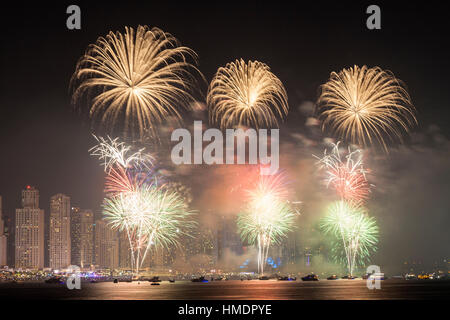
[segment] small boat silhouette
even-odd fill
[[[209,281],[206,279],[204,278],[206,277],[200,276],[202,277],[192,279],[191,281],[194,282],[201,282],[205,283]]]

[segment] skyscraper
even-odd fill
[[[119,267],[119,235],[117,231],[111,229],[109,225],[103,220],[97,220],[95,224],[95,263],[99,268],[115,269]]]
[[[27,186],[25,190],[22,190],[22,207],[25,208],[39,208],[39,191],[33,187],[29,186]]]
[[[81,209],[78,207],[73,207],[71,211],[71,264],[76,265],[82,268],[89,268],[94,262],[94,215],[91,209]]]
[[[201,272],[213,269],[216,267],[218,260],[217,232],[204,225],[201,225],[197,228],[190,231],[189,235],[182,235],[179,248],[173,247],[163,251],[164,256],[163,257],[164,266],[169,266],[175,263],[176,267],[180,267],[179,264],[184,260],[185,264],[188,265],[192,272]]]
[[[7,264],[7,238],[4,232],[5,227],[4,222],[2,218],[2,198],[0,195],[0,266],[8,265]]]
[[[131,251],[128,236],[126,231],[123,231],[119,232],[119,267],[125,269],[131,269],[132,264],[131,259]]]
[[[39,191],[33,187],[27,186],[25,190],[22,191],[22,204],[23,208],[16,209],[16,213],[15,248],[15,268],[40,269],[44,268],[44,210],[39,209]]]
[[[235,220],[227,217],[221,217],[221,218],[217,233],[217,253],[219,262],[224,258],[225,250],[228,249],[233,253],[237,255],[243,255],[243,245],[240,237],[238,233],[236,225]]]
[[[65,268],[71,265],[71,252],[70,229],[70,197],[63,194],[56,194],[50,198],[50,225],[49,236],[50,234],[49,243],[49,266],[53,269],[60,269]]]

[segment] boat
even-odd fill
[[[169,279],[170,284],[171,283],[175,283],[175,279]]]
[[[160,285],[160,283],[158,282],[152,282],[151,285]]]
[[[118,283],[118,279],[114,279],[113,282],[114,283]]]
[[[209,281],[206,279],[204,279],[206,278],[202,276],[198,278],[191,279],[192,282],[201,282],[205,283]]]
[[[161,282],[161,281],[158,276],[155,276],[147,280],[150,282],[155,283]]]
[[[133,276],[132,279],[132,281],[142,281],[142,277],[137,276]]]
[[[416,275],[414,274],[406,274],[405,276],[405,280],[412,280],[417,279]]]
[[[303,282],[304,281],[319,281],[319,280],[318,276],[314,274],[309,274],[311,275],[308,275],[304,277],[301,278]]]
[[[385,280],[385,278],[384,273],[375,273],[371,274],[367,274],[361,278],[364,280],[370,279],[371,280]]]
[[[284,277],[279,277],[278,280],[281,281],[295,281],[297,280],[295,276],[294,278],[287,276],[282,276]]]
[[[267,276],[261,276],[260,275],[259,280],[269,280],[269,277]]]
[[[341,278],[344,279],[353,280],[357,278],[354,276],[346,275]]]
[[[336,275],[332,275],[328,277],[327,276],[327,280],[335,280],[339,279]]]
[[[45,283],[49,284],[53,284],[55,283],[60,284],[58,283],[63,283],[62,278],[60,277],[52,277],[50,278],[45,280]]]
[[[375,273],[371,275],[370,274],[369,279],[374,280],[384,280],[388,277],[385,277],[384,273]]]

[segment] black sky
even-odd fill
[[[260,60],[268,64],[286,86],[291,110],[287,122],[290,129],[301,125],[296,122],[296,107],[305,101],[315,101],[318,86],[327,80],[330,73],[355,64],[381,67],[392,71],[407,84],[417,110],[421,130],[432,124],[439,126],[445,136],[449,137],[448,123],[450,94],[449,83],[450,65],[446,46],[450,29],[443,5],[438,2],[399,2],[392,4],[379,3],[382,11],[382,29],[371,31],[366,28],[366,7],[373,2],[350,2],[340,1],[330,4],[320,1],[287,3],[254,1],[222,2],[216,4],[212,2],[132,1],[95,3],[75,1],[61,1],[47,4],[41,1],[34,4],[13,3],[7,10],[2,10],[1,28],[2,32],[1,66],[0,149],[0,193],[3,197],[5,215],[12,216],[19,205],[20,191],[27,185],[35,185],[41,192],[41,207],[48,211],[49,196],[61,192],[70,195],[74,205],[98,210],[102,199],[103,173],[96,160],[91,158],[87,151],[93,144],[89,124],[71,108],[68,90],[69,81],[77,61],[88,45],[111,30],[123,31],[124,27],[142,25],[156,26],[174,35],[185,45],[195,50],[199,56],[200,68],[209,81],[218,67],[239,58]],[[69,31],[66,27],[66,7],[71,4],[79,4],[82,12],[82,30]]]

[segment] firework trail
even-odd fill
[[[118,125],[120,120],[124,117],[124,123],[119,123],[124,133],[141,138],[145,136],[157,136],[156,127],[169,117],[173,117],[177,122],[181,120],[180,111],[174,106],[182,106],[189,109],[193,98],[190,92],[195,89],[196,76],[203,77],[197,67],[197,56],[194,51],[186,47],[180,46],[178,40],[171,35],[157,28],[150,29],[146,26],[140,26],[135,30],[127,26],[124,33],[116,32],[111,32],[105,37],[99,37],[95,44],[90,45],[78,62],[71,83],[73,94],[72,100],[74,104],[80,103],[83,96],[88,99],[90,107],[90,117],[94,120],[99,120],[104,127],[109,130]]]
[[[132,255],[134,264],[135,272],[138,273],[151,247],[166,247],[178,245],[178,241],[181,235],[194,226],[194,222],[189,219],[195,213],[189,210],[184,200],[177,192],[153,185],[143,185],[133,192],[120,193],[114,196],[104,199],[103,208],[104,219],[114,228],[121,231],[126,230],[132,250]]]
[[[114,230],[126,231],[128,237],[132,259],[132,268],[137,275],[147,255],[151,248],[164,247],[178,244],[178,238],[195,224],[189,218],[195,213],[188,209],[188,205],[182,195],[173,189],[172,184],[162,184],[157,178],[152,166],[154,158],[145,152],[145,149],[136,150],[117,139],[106,139],[94,136],[99,144],[90,149],[91,155],[96,156],[103,162],[104,169],[107,174],[105,186],[106,197],[103,203],[103,210],[104,218]],[[183,190],[178,184],[176,189]]]
[[[402,133],[407,133],[412,126],[417,123],[415,116],[415,111],[409,95],[402,82],[396,78],[390,71],[385,71],[378,67],[372,68],[355,66],[352,68],[344,69],[338,73],[332,72],[329,80],[321,88],[321,93],[317,103],[318,107],[319,118],[323,120],[323,129],[330,128],[331,134],[335,134],[351,143],[363,146],[377,142],[387,151],[386,138],[392,142],[396,140],[402,141]]]
[[[318,160],[318,164],[321,169],[325,170],[326,177],[325,180],[327,187],[332,187],[337,193],[341,199],[352,202],[357,205],[361,204],[368,199],[371,185],[367,182],[366,175],[370,170],[364,169],[363,162],[363,154],[361,150],[357,149],[352,151],[349,146],[347,154],[344,157],[341,153],[338,142],[337,144],[333,144],[330,154],[325,149],[323,157],[313,156]]]
[[[369,258],[371,252],[375,251],[377,242],[378,228],[374,219],[368,216],[363,206],[369,195],[371,186],[366,179],[366,175],[369,171],[363,167],[362,151],[358,149],[352,151],[350,147],[345,157],[340,153],[339,142],[335,144],[329,154],[326,149],[322,158],[317,157],[319,167],[325,170],[327,187],[332,187],[340,198],[340,201],[335,202],[329,207],[327,216],[321,221],[321,230],[326,234],[330,234],[334,236],[331,252],[337,262],[344,262],[351,276],[356,265],[360,264]]]
[[[224,67],[219,68],[209,86],[207,97],[207,103],[209,111],[210,124],[214,125],[217,124],[223,129],[241,125],[252,127],[257,129],[262,127],[267,128],[278,126],[278,118],[284,119],[288,112],[287,93],[281,81],[271,72],[269,67],[265,64],[257,61],[250,61],[246,63],[242,59],[229,63]]]
[[[114,139],[107,137],[107,139],[93,135],[93,136],[98,142],[94,147],[92,147],[89,151],[91,155],[99,158],[99,160],[103,162],[105,172],[109,173],[112,168],[119,167],[126,169],[134,167],[138,169],[150,169],[153,167],[154,157],[151,155],[145,152],[145,147],[136,151],[133,151],[131,146],[119,141],[119,137]]]
[[[378,227],[374,218],[369,217],[362,207],[356,207],[345,201],[339,201],[334,203],[329,207],[327,216],[321,220],[320,229],[326,234],[330,235],[334,238],[333,242],[332,253],[337,262],[344,261],[347,266],[349,274],[352,276],[356,266],[360,265],[366,261],[370,256],[372,252],[376,251],[376,245],[378,241]]]
[[[105,179],[105,193],[112,195],[128,192],[134,192],[136,191],[149,180],[158,183],[156,176],[152,171],[147,172],[139,171],[131,171],[119,166],[120,167],[115,168],[111,168],[109,173]]]
[[[247,191],[248,195],[248,204],[244,212],[239,215],[237,220],[237,224],[242,240],[247,242],[251,245],[256,245],[258,249],[258,273],[264,274],[264,268],[267,258],[270,245],[274,243],[280,243],[283,238],[293,229],[295,219],[297,212],[292,209],[285,198],[287,192],[284,188],[283,182],[285,178],[279,175],[261,176],[261,179],[255,188]]]

